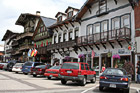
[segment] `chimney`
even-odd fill
[[[36,11],[36,15],[40,16],[40,11]]]

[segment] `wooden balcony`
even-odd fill
[[[33,32],[27,32],[20,34],[17,38],[17,40],[24,39],[22,38],[28,37],[32,37],[33,36]]]
[[[14,46],[17,46],[19,43],[16,41],[15,40],[12,44],[12,48]]]
[[[67,41],[54,44],[49,45],[47,46],[47,50],[52,50],[56,49],[67,48],[75,46],[76,44],[75,40],[71,40],[73,41]]]
[[[34,40],[34,41],[38,41],[42,40],[49,37],[48,36],[47,34],[45,35],[36,37]]]
[[[6,53],[12,53],[12,49],[13,50],[11,47],[10,49],[6,50]]]
[[[128,28],[122,28],[120,29],[109,31],[98,33],[94,33],[96,34],[86,36],[82,36],[78,38],[77,39],[77,45],[80,46],[89,44],[90,45],[91,44],[102,43],[110,41],[118,40],[122,40],[131,39],[131,30]]]
[[[37,48],[38,54],[41,55],[45,55],[47,52],[47,47],[39,47],[41,48]]]
[[[32,44],[23,44],[25,45],[21,45],[19,50],[21,51],[24,50],[30,49],[34,47]]]

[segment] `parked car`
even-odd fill
[[[12,71],[13,66],[17,63],[19,63],[19,61],[15,60],[10,60],[7,65],[7,69],[8,71]]]
[[[96,72],[94,70],[90,69],[88,63],[80,62],[67,62],[63,63],[63,64],[59,71],[59,78],[61,79],[61,83],[64,84],[66,84],[68,80],[79,82],[79,84],[84,86],[86,84],[87,80],[90,80],[92,82],[96,82]]]
[[[25,62],[25,63],[22,67],[22,72],[26,75],[31,72],[31,69],[39,65],[44,65],[44,63],[36,62]]]
[[[12,71],[16,73],[21,72],[22,72],[22,67],[24,63],[17,63],[13,66]]]
[[[4,66],[4,64],[2,63],[0,63],[0,69],[2,70]]]
[[[48,69],[47,68],[44,74],[44,76],[45,76],[49,79],[51,79],[53,77],[59,78],[58,77],[60,66],[54,66],[52,67]]]
[[[104,88],[116,88],[119,89],[117,88],[122,89],[124,90],[124,93],[129,93],[130,84],[130,80],[129,77],[124,69],[114,68],[107,68],[102,74],[100,77],[99,86],[99,90],[102,91],[103,91]]]
[[[3,69],[3,70],[7,70],[7,67],[8,63],[2,63],[4,64]]]
[[[48,69],[52,66],[49,64],[45,65],[39,65],[31,69],[31,75],[32,73],[33,77],[36,77],[38,75],[44,75],[46,69]]]

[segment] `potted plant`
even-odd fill
[[[80,60],[82,63],[84,58],[85,60],[85,55],[84,54],[80,54],[79,53],[78,58],[80,58]]]

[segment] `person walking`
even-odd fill
[[[136,69],[137,77],[137,83],[140,83],[140,61],[138,61],[137,66],[137,71]]]

